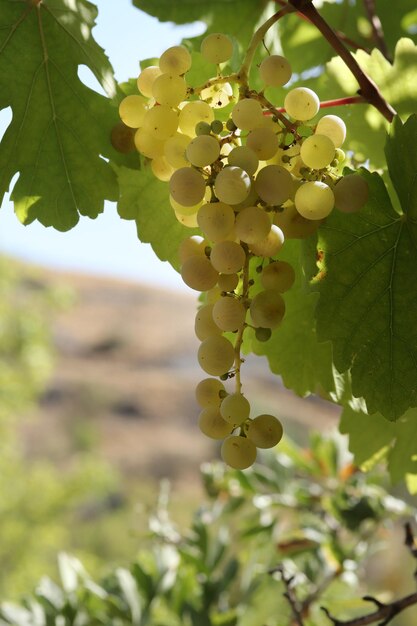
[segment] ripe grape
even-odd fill
[[[166,105],[173,108],[178,106],[181,101],[185,98],[187,87],[184,78],[180,76],[171,74],[162,74],[156,78],[152,86],[152,92],[153,96],[158,103],[162,105]]]
[[[239,275],[235,273],[236,274],[219,274],[218,282],[218,286],[221,291],[227,292],[231,292],[235,290],[239,283]]]
[[[195,255],[187,258],[181,266],[181,276],[185,284],[191,288],[198,291],[206,291],[217,285],[218,274],[206,256],[199,255]]]
[[[282,211],[275,213],[273,220],[274,224],[278,226],[282,231],[284,233],[285,239],[293,239],[291,238],[302,239],[306,238],[312,235],[318,228],[321,222],[307,219],[298,212],[293,203],[286,203]]]
[[[345,176],[338,181],[334,189],[335,205],[340,211],[348,213],[356,212],[362,208],[367,201],[369,193],[368,189],[368,185],[365,179],[360,174],[354,173]]]
[[[262,124],[263,119],[262,106],[258,101],[251,98],[244,98],[237,103],[233,108],[232,113],[232,119],[237,128],[244,130],[252,130]]]
[[[213,312],[214,304],[210,303],[202,306],[198,310],[195,317],[195,333],[197,337],[200,341],[204,341],[207,338],[213,335],[220,335],[222,331],[216,323],[213,317]]]
[[[183,264],[185,260],[191,256],[198,255],[205,256],[205,251],[206,243],[204,239],[200,236],[194,235],[183,240],[180,244],[178,253],[181,264]]]
[[[296,192],[294,202],[297,210],[304,218],[312,220],[320,220],[328,216],[333,209],[335,202],[335,198],[332,189],[325,183],[318,181],[311,181],[303,183]]]
[[[205,193],[205,181],[202,175],[196,169],[185,167],[175,171],[172,176],[169,184],[170,192],[174,200],[185,207],[197,205],[204,197]]]
[[[113,147],[119,152],[125,154],[135,150],[135,146],[134,137],[136,130],[126,125],[121,121],[113,126],[111,133],[111,142]]]
[[[151,98],[152,96],[152,85],[156,78],[162,74],[161,69],[157,66],[149,66],[142,70],[138,77],[137,82],[137,86],[139,91],[146,97]]]
[[[152,160],[151,167],[152,171],[156,178],[162,181],[167,182],[169,181],[175,169],[171,167],[171,166],[167,161],[164,156],[159,156]]]
[[[255,461],[257,452],[256,447],[252,441],[244,437],[239,436],[229,435],[223,442],[221,449],[221,456],[226,464],[235,469],[243,470],[251,466]]]
[[[216,178],[214,187],[217,198],[221,201],[227,204],[234,205],[238,204],[244,201],[249,194],[251,186],[251,180],[247,173],[239,167],[233,166],[228,166],[219,172]]]
[[[188,71],[190,69],[192,62],[191,56],[187,49],[183,46],[179,45],[171,47],[164,51],[159,60],[159,66],[162,72],[170,74],[181,75]]]
[[[219,407],[222,400],[226,393],[225,388],[222,382],[215,378],[205,378],[198,383],[195,390],[195,394],[197,402],[202,408],[213,407]]]
[[[232,232],[235,221],[235,217],[233,209],[228,205],[223,202],[215,202],[213,203],[207,203],[202,205],[198,212],[197,218],[198,224],[201,230],[208,239],[214,242],[222,241],[224,239]]]
[[[179,128],[184,134],[192,136],[195,134],[195,127],[200,122],[205,122],[209,124],[214,120],[214,113],[212,108],[205,102],[197,100],[185,104],[183,108],[180,110],[179,119]]]
[[[256,171],[258,167],[259,163],[259,159],[253,150],[246,146],[237,146],[231,150],[228,156],[228,164],[231,166],[236,166],[242,169],[251,177]]]
[[[269,128],[262,127],[260,128],[256,128],[249,133],[246,142],[246,146],[254,152],[260,160],[267,160],[273,158],[279,147],[279,140],[274,131]]]
[[[207,436],[213,439],[222,439],[231,433],[232,427],[222,417],[217,407],[204,407],[199,415],[198,423],[200,430]]]
[[[248,419],[250,411],[250,402],[240,393],[234,393],[226,396],[222,401],[220,407],[220,413],[223,419],[230,424],[237,426],[241,424]]]
[[[156,139],[161,140],[166,140],[176,132],[178,125],[178,113],[166,105],[159,105],[154,107],[146,112],[143,121],[143,129]]]
[[[219,33],[212,33],[204,38],[201,45],[201,53],[205,60],[211,63],[218,64],[227,61],[231,58],[233,51],[233,44],[230,38],[226,35]]]
[[[250,245],[250,249],[255,255],[263,257],[274,257],[279,251],[282,247],[285,239],[282,231],[277,225],[272,225],[271,229],[266,238]]]
[[[137,150],[142,154],[148,158],[156,158],[164,155],[164,142],[162,139],[158,139],[142,127],[137,130],[134,136],[134,142]]]
[[[320,107],[320,102],[316,93],[312,89],[301,87],[293,89],[287,93],[284,102],[284,107],[289,115],[296,120],[305,121],[312,119],[318,112]]]
[[[189,166],[189,163],[185,156],[187,147],[191,139],[189,136],[177,132],[167,139],[164,145],[164,155],[167,161],[173,168],[177,169]]]
[[[301,145],[300,154],[302,160],[306,166],[312,169],[322,169],[331,163],[335,156],[335,146],[332,140],[327,135],[314,134],[304,140],[303,144]]]
[[[290,289],[294,283],[295,279],[295,272],[292,266],[288,263],[284,261],[273,261],[273,262],[264,267],[261,274],[261,283],[264,289],[275,289],[282,293],[283,293]]]
[[[237,215],[236,220],[235,230],[237,238],[245,242],[250,244],[258,242],[266,238],[271,228],[271,221],[269,216],[262,207],[254,206],[243,208]]]
[[[146,113],[148,109],[147,105],[147,101],[142,95],[128,95],[120,102],[119,109],[119,115],[124,124],[132,128],[139,128],[143,123]]]
[[[253,299],[250,305],[250,312],[253,323],[256,326],[273,329],[279,326],[281,323],[285,313],[285,303],[279,291],[275,289],[267,289],[257,294]]]
[[[233,241],[224,240],[216,243],[213,247],[210,256],[210,260],[213,266],[219,273],[228,274],[233,274],[239,272],[242,268],[245,262],[246,257],[245,252],[241,245]]]
[[[220,154],[220,145],[217,139],[210,135],[201,135],[194,138],[188,145],[186,151],[186,156],[192,165],[199,167],[204,167],[210,165],[217,160]]]
[[[291,67],[287,59],[279,55],[271,55],[263,60],[259,68],[261,78],[267,86],[276,87],[280,87],[286,84],[290,80],[292,73]]]
[[[212,314],[212,318],[219,329],[225,332],[229,331],[232,332],[240,329],[244,325],[246,314],[246,309],[241,301],[231,296],[223,296],[213,305]]]
[[[267,414],[261,414],[249,422],[246,433],[248,438],[254,443],[257,448],[271,448],[278,444],[282,437],[283,433],[283,428],[281,423],[275,416]]]
[[[195,215],[201,206],[203,201],[202,200],[195,205],[185,206],[180,204],[173,199],[172,196],[169,196],[169,199],[171,206],[174,210],[174,212],[181,214],[179,215],[188,216]]]
[[[315,132],[318,134],[324,135],[330,138],[334,144],[335,148],[340,148],[344,141],[346,136],[346,126],[343,120],[339,117],[335,115],[326,115],[320,119],[317,125]]]
[[[198,352],[198,360],[201,368],[207,373],[212,376],[221,376],[229,371],[234,362],[235,354],[233,344],[227,339],[220,335],[212,335],[203,341],[200,346]]]
[[[267,165],[258,172],[254,185],[257,193],[263,201],[271,205],[280,205],[289,198],[293,187],[293,181],[290,173],[284,168],[278,165]]]

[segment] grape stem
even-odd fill
[[[257,93],[254,97],[267,109],[269,113],[279,119],[285,128],[290,132],[294,132],[294,125],[283,114],[285,111],[285,109],[281,107],[276,107],[261,93]]]
[[[363,0],[364,7],[371,25],[374,40],[377,46],[386,59],[392,64],[392,61],[385,39],[383,28],[379,17],[376,12],[375,0]]]
[[[235,371],[235,389],[236,393],[240,394],[242,389],[241,376],[241,367],[242,363],[241,350],[244,332],[247,326],[246,322],[239,331],[238,331],[234,348],[235,352],[235,359],[234,363]],[[247,245],[242,242],[240,242],[245,252],[245,262],[242,271],[242,296],[243,304],[246,305],[249,294],[249,268],[250,254]]]

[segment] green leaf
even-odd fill
[[[315,326],[314,313],[318,297],[306,288],[302,267],[302,241],[293,239],[287,240],[279,255],[279,259],[290,263],[296,271],[296,281],[292,288],[284,294],[286,309],[284,319],[280,327],[273,332],[271,338],[266,342],[258,342],[252,332],[244,346],[256,354],[267,356],[272,372],[281,376],[286,387],[290,388],[302,396],[321,390],[332,391],[334,387],[331,344],[327,342],[320,342],[317,337]],[[252,278],[257,280],[257,275],[253,271]]]
[[[141,170],[135,170],[125,167],[115,168],[117,173],[120,191],[118,206],[118,211],[121,218],[136,221],[138,236],[141,242],[150,243],[158,257],[164,261],[169,261],[177,270],[179,265],[178,248],[182,240],[197,233],[196,229],[187,228],[178,222],[169,201],[169,193],[167,184],[157,180],[146,163]]]
[[[13,117],[0,145],[0,200],[8,189],[12,176],[20,173],[11,195],[19,218],[25,225],[37,219],[45,225],[64,231],[73,227],[79,219],[79,214],[95,217],[103,210],[104,198],[116,200],[117,190],[114,172],[102,156],[108,157],[113,154],[109,139],[110,131],[117,118],[116,110],[107,98],[86,87],[77,76],[79,65],[86,65],[112,96],[115,92],[111,68],[105,55],[90,35],[98,9],[85,0],[45,0],[41,3],[0,1],[0,109],[11,106]]]
[[[414,312],[417,299],[417,157],[415,150],[417,139],[417,118],[413,115],[404,126],[398,119],[387,143],[388,165],[404,214],[400,215],[394,211],[384,183],[379,175],[361,170],[369,185],[369,200],[366,207],[356,214],[346,215],[335,210],[319,231],[319,250],[323,253],[322,269],[315,284],[321,295],[317,309],[319,339],[333,341],[334,364],[341,373],[351,368],[352,395],[364,398],[369,413],[379,412],[389,419],[396,419],[417,403],[417,391],[415,383],[417,371],[417,331]]]

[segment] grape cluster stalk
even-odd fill
[[[358,211],[366,201],[368,193],[366,181],[358,174],[341,175],[345,155],[341,147],[347,134],[343,119],[334,115],[325,115],[313,122],[320,110],[319,96],[309,88],[299,87],[287,90],[283,105],[285,114],[265,97],[264,88],[285,86],[291,80],[292,72],[288,59],[276,54],[265,56],[258,69],[264,89],[260,92],[250,88],[247,77],[250,58],[246,56],[240,72],[224,76],[221,71],[233,54],[233,42],[226,34],[214,33],[203,39],[200,55],[215,68],[216,75],[199,88],[188,88],[185,77],[192,65],[192,57],[185,46],[171,46],[161,55],[158,65],[145,68],[137,79],[138,93],[124,97],[118,110],[123,124],[134,131],[134,147],[148,160],[155,177],[169,183],[169,200],[176,217],[185,227],[199,228],[201,235],[185,238],[179,249],[182,279],[190,288],[203,293],[202,304],[195,317],[195,332],[201,343],[198,352],[198,363],[207,376],[196,387],[196,398],[201,410],[198,421],[201,432],[214,439],[222,440],[221,453],[224,462],[237,469],[245,469],[255,462],[258,448],[270,448],[279,443],[284,430],[278,418],[267,413],[251,417],[251,406],[243,391],[241,379],[243,334],[250,329],[259,341],[268,341],[285,317],[285,292],[291,288],[295,279],[294,267],[279,258],[285,239],[309,237],[334,208],[346,212]],[[232,110],[226,122],[219,119],[221,110],[228,106]],[[234,383],[234,388],[227,390],[225,383]],[[259,280],[250,279],[257,271]]]

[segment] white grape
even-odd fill
[[[300,214],[293,203],[285,203],[283,210],[274,214],[273,223],[278,226],[282,231],[286,239],[290,239],[294,238],[303,239],[308,237],[314,233],[318,228],[320,223],[318,221],[314,221],[307,219]]]
[[[188,228],[195,229],[197,226],[197,221],[196,216],[195,214],[187,215],[182,214],[177,211],[174,211],[175,216],[179,223]]]
[[[201,174],[196,169],[185,167],[175,171],[172,176],[169,183],[170,193],[175,201],[184,206],[192,206],[196,205],[204,198],[205,190],[205,180]]]
[[[230,424],[237,426],[241,424],[248,419],[250,411],[250,402],[240,393],[234,393],[226,396],[222,401],[220,405],[220,413],[223,419]]]
[[[312,119],[318,112],[320,108],[320,101],[316,93],[311,89],[303,87],[299,87],[293,89],[287,93],[284,102],[284,107],[287,113],[296,120],[305,121]]]
[[[316,134],[324,135],[330,138],[334,144],[335,148],[340,148],[344,141],[346,137],[346,126],[343,120],[339,117],[335,115],[326,115],[320,119],[315,130]]]
[[[213,305],[212,316],[215,323],[221,331],[228,332],[228,331],[232,332],[241,329],[245,321],[246,313],[246,309],[241,301],[231,296],[223,296]]]
[[[205,256],[199,255],[195,255],[187,258],[181,266],[181,276],[185,284],[191,288],[198,291],[206,291],[217,285],[218,274],[210,262]]]
[[[335,205],[337,209],[343,212],[350,213],[355,212],[361,209],[367,201],[369,193],[367,181],[359,174],[355,173],[355,174],[346,175],[338,181],[334,189]]]
[[[232,119],[237,128],[244,130],[252,130],[262,124],[263,118],[262,106],[258,101],[251,98],[244,98],[238,102],[233,108],[232,113]]]
[[[228,164],[231,166],[236,166],[242,169],[251,177],[256,171],[258,167],[259,163],[259,159],[253,150],[246,146],[238,146],[233,148],[228,155]]]
[[[178,213],[184,216],[188,216],[195,215],[201,206],[203,201],[203,200],[199,201],[196,205],[185,206],[181,204],[174,200],[174,199],[170,194],[169,199],[171,206],[174,210],[174,212]]]
[[[273,158],[279,147],[279,140],[277,135],[269,128],[264,128],[256,128],[249,133],[246,142],[246,146],[254,152],[260,160],[267,160]]]
[[[195,323],[194,327],[197,338],[201,341],[203,341],[207,338],[213,335],[219,335],[222,331],[216,323],[213,317],[213,312],[214,304],[210,303],[204,305],[198,309],[195,318]]]
[[[205,60],[211,63],[218,64],[227,61],[231,58],[233,51],[233,44],[231,39],[226,35],[219,33],[212,33],[204,38],[201,45],[201,53]]]
[[[254,326],[273,329],[279,326],[283,319],[285,312],[285,303],[279,291],[275,289],[266,289],[257,294],[252,300],[250,306],[250,313]]]
[[[147,111],[143,120],[143,128],[156,139],[161,140],[166,140],[176,132],[178,125],[178,113],[171,108],[165,105],[158,105]]]
[[[246,256],[244,249],[236,242],[226,240],[215,243],[210,254],[210,261],[217,272],[225,274],[233,274],[239,272],[242,268],[245,262]]]
[[[257,193],[263,201],[271,205],[280,205],[290,197],[293,186],[293,180],[290,173],[284,168],[278,165],[267,165],[258,172],[254,185]]]
[[[124,124],[132,128],[138,128],[142,125],[148,108],[147,105],[147,101],[143,96],[137,95],[128,95],[120,102],[119,109],[119,115]]]
[[[181,75],[188,71],[190,69],[192,62],[191,56],[187,49],[183,46],[179,45],[171,47],[164,51],[159,60],[159,66],[162,72],[170,74]]]
[[[164,155],[167,161],[173,168],[178,169],[182,167],[186,167],[190,164],[186,158],[186,149],[191,139],[189,136],[176,132],[166,140],[164,147]]]
[[[153,159],[164,155],[164,141],[156,138],[145,129],[142,127],[137,130],[134,136],[134,142],[137,150],[142,154],[148,158]]]
[[[226,464],[235,469],[243,470],[251,466],[255,462],[257,453],[255,444],[250,440],[245,437],[230,435],[223,442],[221,449],[221,454],[222,458]]]
[[[198,383],[195,390],[195,394],[197,402],[202,408],[213,407],[219,407],[222,401],[222,394],[226,395],[225,387],[222,382],[215,378],[205,378]]]
[[[255,243],[250,244],[250,248],[253,253],[258,256],[265,257],[273,257],[279,252],[283,245],[285,240],[284,234],[281,229],[277,226],[273,224],[266,238]]]
[[[269,216],[262,207],[255,206],[247,207],[241,210],[236,217],[235,232],[238,239],[250,244],[260,241],[266,238],[271,228],[271,221]]]
[[[263,60],[259,68],[261,78],[267,86],[276,87],[280,87],[286,84],[290,79],[292,75],[292,71],[291,66],[286,58],[279,55],[271,55]]]
[[[166,105],[173,108],[178,106],[181,101],[185,98],[187,87],[184,78],[180,76],[171,74],[162,74],[156,78],[152,86],[152,92],[153,96],[158,103],[162,105]]]
[[[235,356],[234,348],[231,342],[221,335],[213,335],[204,340],[201,344],[198,351],[198,361],[202,369],[211,376],[221,376],[227,373],[233,365]]]
[[[209,124],[214,120],[214,113],[212,108],[207,103],[200,100],[196,100],[185,104],[183,108],[181,108],[179,116],[179,128],[185,135],[194,136],[195,134],[195,127],[200,122],[205,122]]]
[[[224,239],[230,234],[233,229],[235,221],[235,217],[233,209],[228,205],[222,202],[216,202],[212,203],[207,203],[202,205],[198,212],[197,218],[198,224],[201,230],[208,239],[214,242],[220,241]]]
[[[201,236],[195,235],[182,240],[179,246],[178,253],[181,265],[188,258],[191,256],[198,255],[204,256],[205,252],[206,242]]]
[[[199,427],[202,433],[211,438],[218,440],[223,439],[231,433],[232,427],[222,417],[217,407],[204,407],[199,415],[198,422]]]
[[[219,274],[218,282],[218,286],[221,291],[228,292],[233,292],[239,284],[239,276],[236,272],[235,274]]]
[[[159,156],[152,160],[151,164],[151,168],[153,173],[156,178],[162,181],[167,182],[169,181],[174,171],[174,169],[167,161],[164,156]]]
[[[152,87],[153,83],[157,77],[161,75],[161,69],[157,66],[149,66],[143,69],[139,75],[137,81],[137,85],[138,89],[142,94],[148,98],[152,98]]]
[[[302,160],[306,166],[312,169],[322,169],[331,163],[335,156],[335,146],[332,140],[326,135],[315,134],[305,139],[300,148],[300,155]]]
[[[238,204],[244,201],[249,194],[251,187],[251,180],[247,173],[239,167],[233,166],[228,166],[219,172],[216,178],[214,187],[217,198],[224,203],[232,205]]]
[[[297,210],[304,218],[312,220],[320,220],[328,216],[333,209],[335,202],[335,198],[332,189],[326,184],[320,181],[310,181],[302,184],[296,192],[294,202]]]
[[[254,443],[257,448],[271,448],[278,444],[282,437],[283,433],[283,428],[281,423],[275,416],[266,414],[259,415],[249,422],[246,432],[248,438]]]
[[[186,149],[186,156],[192,165],[199,167],[204,167],[210,165],[217,160],[220,154],[220,145],[217,139],[210,135],[201,135],[194,138],[188,145]]]
[[[261,274],[261,283],[264,289],[275,289],[282,293],[283,293],[290,289],[294,283],[295,279],[295,272],[292,266],[288,263],[284,261],[274,261],[264,267]]]

